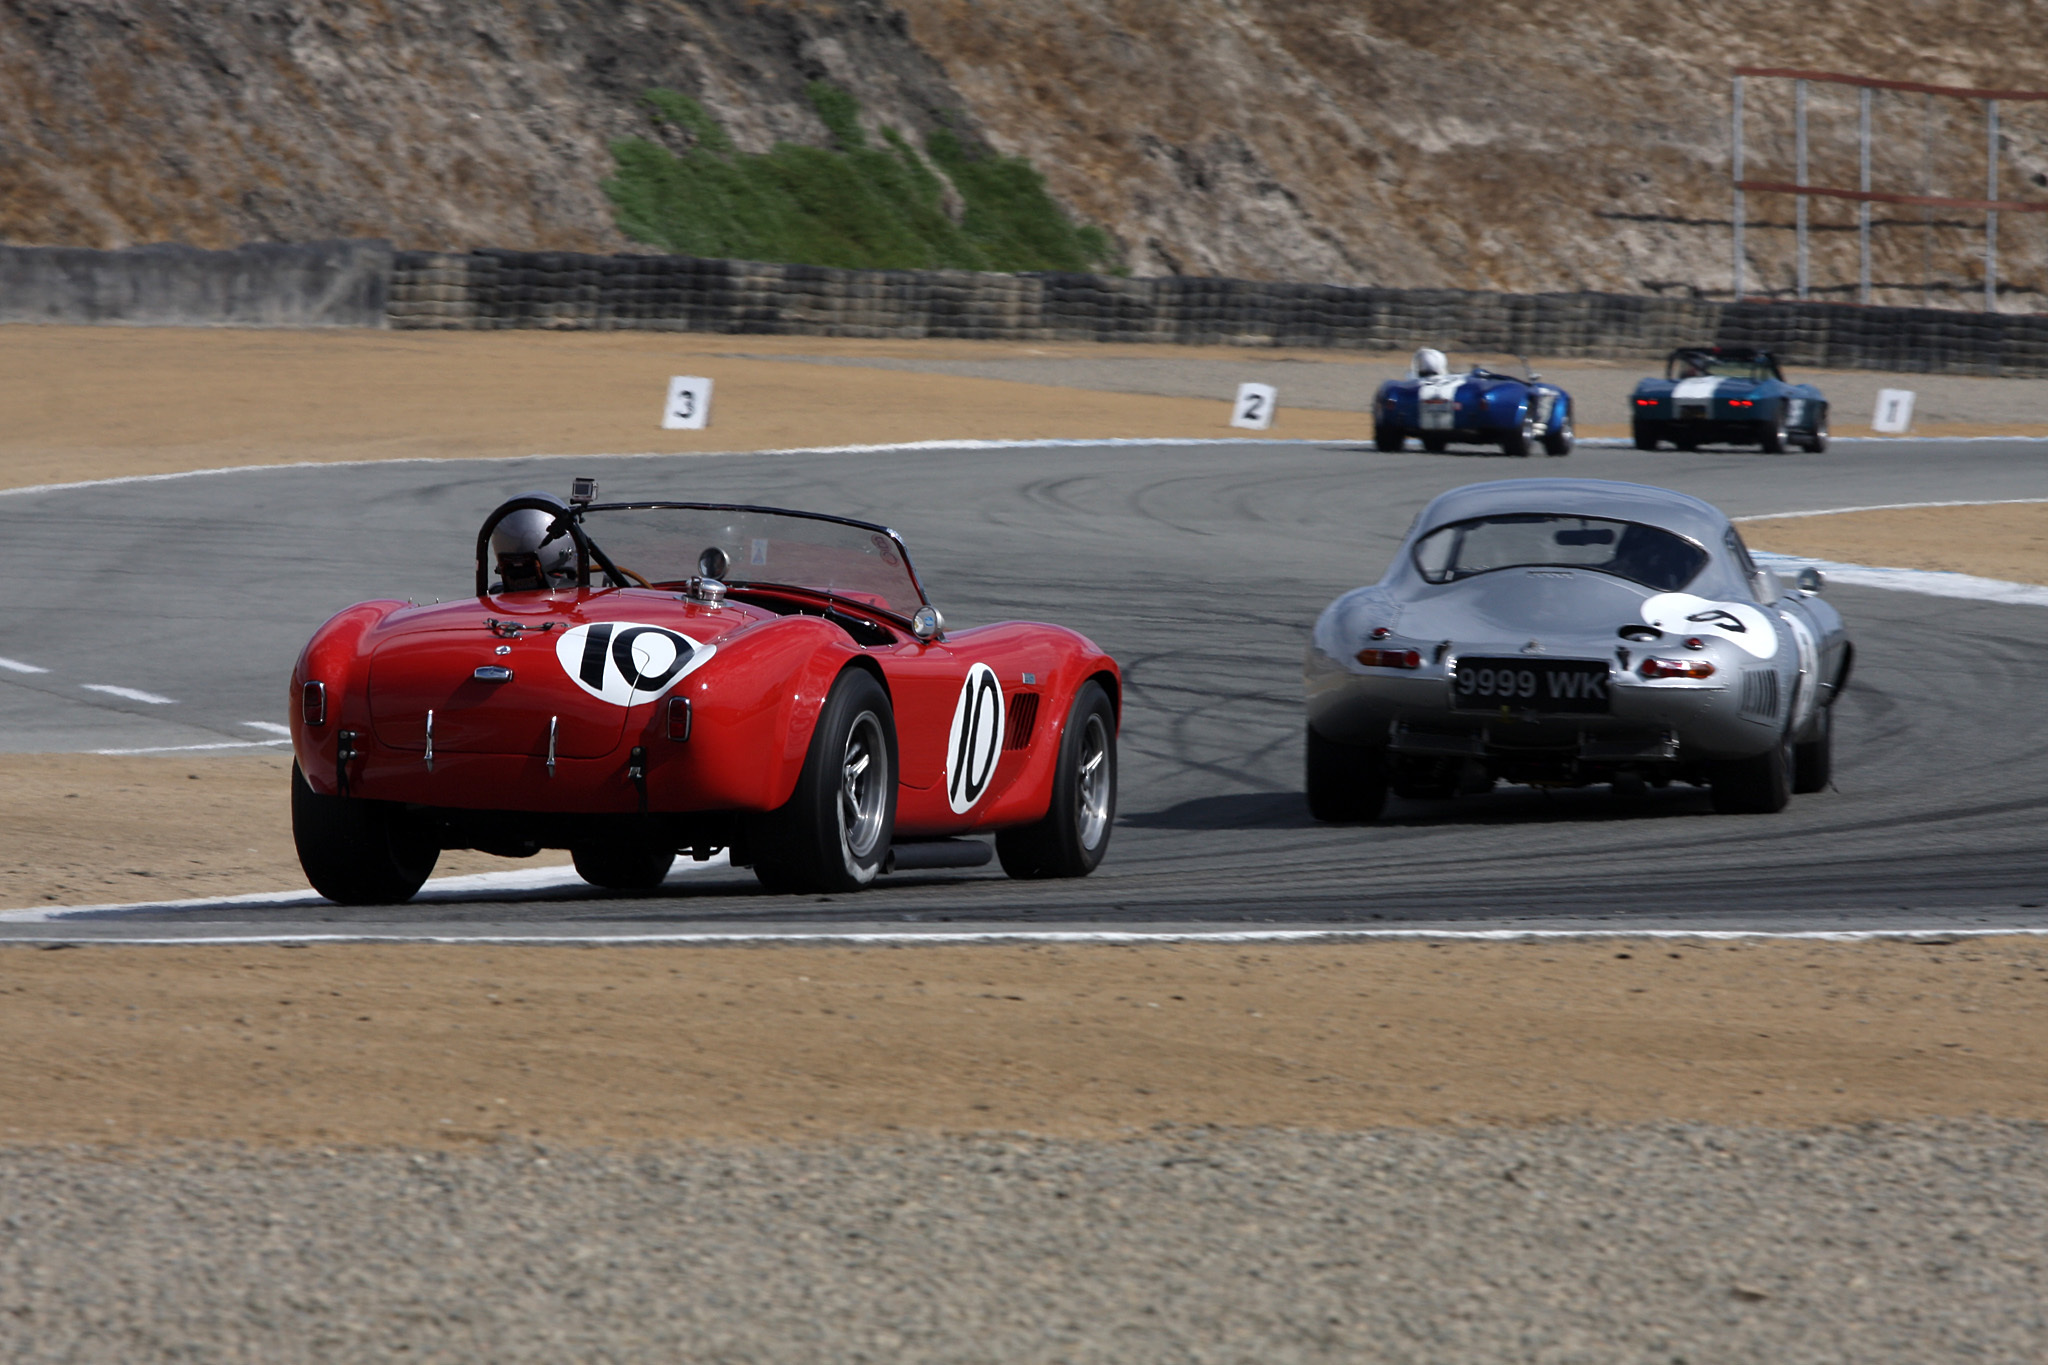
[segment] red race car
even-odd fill
[[[1101,861],[1113,825],[1121,678],[1117,663],[1085,637],[1054,625],[1010,622],[947,633],[895,531],[847,518],[763,507],[675,502],[595,503],[596,481],[578,479],[569,503],[542,492],[514,497],[489,514],[476,539],[476,598],[428,606],[385,600],[348,607],[316,631],[292,673],[293,829],[301,864],[316,891],[345,905],[404,902],[420,888],[444,848],[473,848],[513,857],[567,847],[582,878],[608,889],[652,888],[681,851],[705,861],[722,848],[773,891],[851,892],[889,870],[984,865],[989,845],[956,836],[992,831],[1004,871],[1021,878],[1086,876]]]

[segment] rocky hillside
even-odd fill
[[[805,86],[826,79],[855,94],[868,122],[920,144],[936,129],[1036,165],[1075,218],[1108,229],[1130,270],[1405,285],[1713,293],[1729,286],[1728,68],[1739,63],[1804,66],[1938,82],[2048,89],[2048,47],[2017,41],[2010,0],[1812,0],[1794,12],[1763,0],[1618,0],[1599,6],[1561,0],[935,0],[428,0],[390,7],[295,0],[0,0],[0,238],[17,243],[113,244],[383,235],[404,246],[629,249],[599,184],[613,172],[612,142],[649,131],[642,91],[663,86],[697,98],[749,153],[783,142],[832,146]],[[1984,192],[1981,108],[1886,94],[1878,98],[1879,188],[1973,198]],[[1881,302],[1973,301],[1980,287],[1981,215],[1884,208],[1877,211]],[[2004,106],[2002,194],[2048,198],[2048,105]],[[1813,179],[1854,185],[1855,93],[1815,88]],[[1752,175],[1790,180],[1789,86],[1752,84]],[[1790,200],[1756,199],[1751,286],[1791,288]],[[2048,282],[2048,217],[2008,215],[2001,234],[2001,274],[2035,292]],[[1854,285],[1853,208],[1818,204],[1812,273],[1817,286]]]

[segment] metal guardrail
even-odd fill
[[[1733,72],[1731,180],[1734,194],[1732,283],[1734,296],[1740,302],[1745,296],[1746,193],[1786,194],[1796,197],[1796,292],[1804,301],[1809,291],[1808,200],[1816,196],[1858,202],[1859,264],[1858,303],[1871,302],[1871,202],[1985,212],[1985,312],[1997,312],[1997,269],[1998,213],[2048,213],[2048,202],[2004,200],[1999,197],[2000,102],[2048,102],[2048,92],[1948,86],[1792,68],[1736,67]],[[1871,94],[1876,90],[1983,101],[1986,105],[1986,194],[1983,200],[1874,191],[1871,185]],[[1807,87],[1811,83],[1842,84],[1859,89],[1859,189],[1808,185]],[[1749,180],[1744,177],[1745,145],[1744,82],[1751,78],[1794,80],[1795,178],[1793,182]]]

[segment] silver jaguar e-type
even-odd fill
[[[1838,612],[1820,599],[1821,577],[1809,569],[1794,586],[1757,567],[1728,517],[1698,498],[1652,486],[1586,479],[1521,479],[1475,484],[1440,495],[1422,511],[1381,581],[1340,596],[1319,616],[1305,659],[1307,795],[1313,815],[1325,821],[1371,820],[1381,813],[1388,794],[1431,799],[1486,791],[1499,781],[1554,787],[1610,783],[1624,795],[1677,781],[1707,786],[1720,812],[1772,812],[1829,783],[1833,706],[1847,680],[1854,655]]]

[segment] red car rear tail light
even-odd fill
[[[684,697],[670,697],[667,706],[667,733],[670,740],[676,742],[686,742],[690,739],[692,724],[691,700]]]
[[[1711,661],[1700,658],[1653,658],[1645,659],[1640,668],[1640,675],[1647,679],[1674,678],[1705,678],[1715,674],[1715,666]]]
[[[324,725],[326,718],[326,690],[323,682],[311,681],[303,684],[301,691],[301,711],[303,723],[310,726]]]
[[[1355,657],[1360,664],[1367,666],[1406,669],[1416,669],[1420,665],[1421,655],[1415,650],[1365,648],[1358,651]]]

